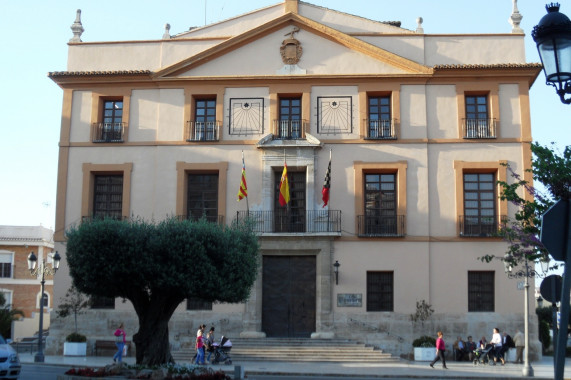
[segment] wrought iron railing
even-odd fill
[[[274,132],[275,130],[274,138],[279,139],[301,139],[305,138],[305,134],[307,125],[308,124],[306,120],[274,120]]]
[[[488,237],[497,236],[500,229],[501,223],[505,223],[507,221],[507,217],[502,215],[477,216],[459,215],[459,222],[460,236],[471,237]]]
[[[125,129],[127,125],[123,122],[118,123],[93,123],[93,142],[100,143],[120,143],[124,142],[124,137]]]
[[[366,139],[397,139],[396,126],[396,119],[384,120],[374,120],[366,119],[367,130],[367,134]]]
[[[357,220],[358,230],[357,234],[361,237],[401,237],[405,235],[405,215],[383,216],[378,215],[374,216],[364,215],[358,215]]]
[[[200,217],[199,217],[192,215],[180,215],[176,217],[180,220],[184,220],[187,219],[191,220],[196,221],[202,218],[205,218],[207,222],[219,224],[217,225],[224,225],[225,221],[225,219],[224,215],[210,215],[212,216],[204,215]]]
[[[236,217],[238,222],[247,221],[252,224],[255,233],[341,233],[341,210],[293,210],[281,209],[273,211],[237,211]]]
[[[220,122],[218,121],[201,122],[195,121],[188,121],[188,128],[187,141],[219,141],[219,136]]]
[[[492,118],[488,119],[482,119],[464,118],[463,121],[463,137],[466,139],[483,139],[496,138],[496,119]]]

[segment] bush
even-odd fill
[[[421,337],[416,339],[412,342],[413,347],[435,347],[436,345],[436,339],[430,336],[423,336]]]
[[[548,349],[551,343],[550,331],[549,324],[545,321],[540,319],[539,324],[539,339],[542,343],[543,349],[543,354]]]
[[[74,342],[79,343],[86,342],[87,340],[86,336],[75,332],[73,332],[66,337],[66,342]]]

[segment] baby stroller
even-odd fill
[[[489,357],[492,354],[493,346],[492,344],[488,344],[484,349],[480,348],[477,349],[473,351],[474,355],[473,363],[474,365],[483,364],[488,364],[493,365],[493,359]]]
[[[232,344],[230,340],[222,335],[220,343],[213,343],[214,354],[214,358],[211,363],[214,364],[223,363],[227,365],[231,365],[232,361],[229,355],[229,353],[232,347]]]

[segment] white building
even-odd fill
[[[213,323],[228,336],[257,337],[345,337],[372,344],[396,355],[412,352],[412,339],[442,329],[446,336],[490,336],[493,326],[511,332],[523,327],[523,293],[504,275],[502,262],[484,263],[477,258],[486,254],[504,255],[506,244],[493,235],[503,217],[514,214],[513,206],[499,200],[497,180],[509,180],[505,162],[522,174],[531,165],[529,91],[541,68],[525,61],[524,36],[515,23],[512,33],[485,35],[425,35],[419,22],[417,31],[402,29],[399,23],[372,20],[294,0],[286,1],[214,24],[153,41],[81,42],[79,26],[69,46],[67,70],[48,74],[63,90],[63,101],[56,220],[56,248],[65,259],[64,229],[86,217],[106,215],[155,219],[168,215],[193,217],[205,214],[215,222],[229,223],[246,215],[246,201],[236,202],[244,152],[248,184],[248,211],[257,218],[263,264],[249,300],[240,305],[190,303],[181,305],[170,326],[174,348],[193,344],[183,337],[201,323]],[[129,303],[112,300],[87,314],[89,340],[104,339],[118,320],[128,320],[135,332],[138,321]],[[278,204],[278,186],[286,157],[292,201],[286,209]],[[65,332],[65,325],[53,320],[47,350],[59,353]],[[422,299],[432,305],[435,314],[422,326],[409,319]],[[332,157],[330,202],[323,208],[322,187],[331,153]],[[64,259],[54,288],[63,296],[69,284]],[[534,314],[531,335],[534,353],[541,355]],[[338,278],[332,264],[339,262]]]

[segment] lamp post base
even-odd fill
[[[39,362],[43,363],[45,359],[44,354],[39,352],[35,355],[34,360],[34,362]]]
[[[534,372],[532,366],[528,364],[525,364],[522,370],[522,376],[527,377],[532,377],[534,376]]]

